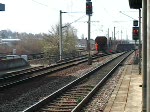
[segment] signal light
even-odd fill
[[[133,40],[138,40],[139,38],[139,27],[133,27]]]
[[[138,35],[138,30],[133,30],[133,34],[136,35]]]
[[[129,4],[130,8],[134,9],[138,9],[142,8],[142,0],[129,0]]]
[[[0,11],[5,11],[5,4],[0,3]]]
[[[88,1],[86,3],[86,14],[88,15],[92,14],[92,2]]]
[[[138,20],[134,20],[133,22],[133,26],[138,26]]]

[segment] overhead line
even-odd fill
[[[66,26],[62,26],[64,27],[62,28],[67,27],[72,24],[78,21],[86,16],[87,15],[83,15],[83,16],[74,21],[70,23]]]
[[[121,11],[119,11],[120,13],[126,16],[135,20],[136,19],[132,17],[126,14],[125,14]]]
[[[34,0],[31,0],[34,2],[41,5],[48,7],[48,5],[43,4]]]

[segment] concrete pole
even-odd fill
[[[60,9],[60,19],[59,32],[59,44],[60,56],[60,60],[62,60],[62,11]]]
[[[112,34],[111,45],[111,49],[114,50],[112,48],[114,44],[114,41],[113,32],[112,30]]]
[[[150,0],[147,0],[147,112],[150,112]]]
[[[110,46],[109,34],[109,27],[108,29],[108,36],[107,40],[108,50]]]
[[[117,37],[118,41],[120,39],[119,35],[120,37],[120,32],[118,30],[117,34],[118,32],[118,39]],[[117,44],[118,44],[118,43],[117,42]]]
[[[121,45],[122,43],[122,33],[123,33],[121,29]]]
[[[116,34],[115,28],[114,26],[114,38],[113,49],[115,52],[116,41],[116,37],[115,32]]]
[[[109,27],[108,29],[108,39],[109,37]]]
[[[114,41],[116,41],[115,32],[115,26],[114,29]]]
[[[128,41],[128,37],[127,30],[126,31],[126,41]]]
[[[147,0],[142,0],[142,27],[143,25],[142,29],[142,33],[143,31],[142,36],[142,41],[143,39],[142,43],[143,41],[142,46],[142,74],[143,78],[142,91],[142,103],[143,101],[142,108],[142,112],[147,112],[146,109],[146,102],[147,96],[146,98],[147,88]]]
[[[141,9],[139,9],[139,74],[141,74]]]
[[[135,52],[135,57],[133,58],[136,58],[136,49]],[[136,39],[135,41],[135,49],[136,47]]]
[[[88,18],[89,16],[88,23],[88,65],[92,65],[92,59],[90,51],[90,29],[91,25],[90,27],[91,19],[91,17],[89,13]]]

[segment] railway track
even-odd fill
[[[6,74],[6,77],[4,77],[0,78],[0,90],[1,90],[17,85],[25,82],[28,81],[32,80],[36,78],[42,77],[46,75],[48,75],[55,72],[65,69],[70,67],[75,66],[79,64],[83,63],[87,61],[87,57],[81,57],[79,58],[78,58],[71,60],[63,62],[58,62],[60,63],[50,66],[46,67],[42,66],[38,67],[25,69],[23,70],[10,73]],[[98,56],[93,56],[92,58],[94,59],[100,57]]]
[[[11,78],[15,77],[14,78],[19,76],[23,74],[29,74],[33,72],[39,72],[40,71],[49,69],[53,67],[59,66],[63,64],[73,62],[77,60],[81,60],[87,58],[87,56],[83,56],[81,57],[80,57],[70,60],[67,59],[62,61],[57,62],[57,64],[54,64],[50,66],[44,67],[45,66],[41,66],[30,68],[28,68],[24,69],[11,72],[7,73],[2,76],[1,76],[0,80],[2,80]]]
[[[24,110],[23,112],[63,112],[79,112],[82,108],[96,92],[100,87],[105,84],[106,81],[112,74],[117,68],[119,65],[131,52],[130,53],[126,53],[119,56],[120,57],[115,58],[108,62],[98,67],[91,71],[79,78],[65,86],[47,97],[41,100],[32,106]]]
[[[35,67],[32,67],[23,69],[10,72],[8,72],[4,74],[0,77],[0,80],[9,79],[10,78],[17,77],[22,74],[29,73],[27,72],[35,71],[39,69],[44,68],[44,66],[39,66]]]

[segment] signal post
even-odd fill
[[[88,65],[91,65],[92,63],[92,59],[90,51],[90,31],[91,25],[90,27],[91,20],[91,16],[93,12],[92,11],[92,4],[91,0],[86,0],[86,15],[88,15],[88,44],[87,42],[88,50]]]
[[[133,21],[132,34],[132,39],[135,40],[135,48],[136,46],[136,41],[139,40],[139,32],[138,21],[136,20]],[[136,63],[136,64],[140,61],[138,60],[139,56],[137,54],[136,49],[135,52],[134,63]],[[140,48],[140,45],[139,46]],[[140,51],[140,50],[139,49],[139,51]],[[140,67],[140,66],[139,65],[139,67]]]
[[[143,26],[142,30],[143,32],[142,41],[143,39],[142,46],[142,50],[143,48],[142,55],[143,53],[142,62],[142,73],[143,77],[142,92],[142,112],[149,112],[150,110],[150,94],[149,96],[150,90],[149,81],[150,79],[148,73],[147,75],[148,71],[148,66],[147,61],[149,61],[147,57],[147,52],[148,48],[147,45],[147,41],[149,41],[147,37],[147,14],[148,14],[147,12],[148,8],[147,4],[150,4],[146,2],[150,0],[129,0],[129,4],[130,8],[135,9],[139,9],[139,75],[141,71],[141,8],[143,8]]]

